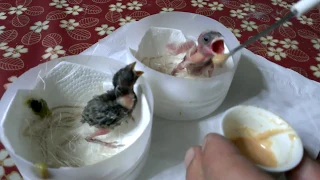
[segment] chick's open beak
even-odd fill
[[[140,76],[145,72],[141,71],[135,71],[135,74],[138,76]]]
[[[212,42],[211,47],[211,49],[214,53],[219,54],[223,53],[224,51],[224,39],[222,38],[217,38],[216,40]]]
[[[136,63],[137,62],[134,62],[128,65],[133,72],[138,76],[140,76],[145,72],[141,71],[136,71],[134,70]]]

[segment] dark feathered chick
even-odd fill
[[[116,145],[115,146],[116,142],[104,142],[94,138],[94,137],[107,134],[112,129],[119,125],[128,118],[132,118],[132,112],[136,105],[137,101],[136,95],[133,90],[133,86],[137,80],[143,73],[142,71],[134,71],[135,63],[132,63],[121,69],[114,75],[113,79],[114,89],[110,90],[105,93],[95,97],[87,103],[87,105],[84,109],[82,115],[81,123],[87,123],[91,126],[94,126],[99,129],[94,133],[85,139],[89,142],[93,142],[101,144],[106,146],[113,147],[117,147],[120,145]]]

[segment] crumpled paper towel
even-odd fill
[[[166,45],[170,43],[176,43],[178,44],[186,42],[186,38],[182,32],[181,30],[169,28],[154,27],[150,27],[149,29],[142,38],[140,43],[139,46],[136,56],[138,59],[146,57],[160,56],[163,55],[169,55],[167,50]]]
[[[61,102],[66,103],[75,104],[84,106],[94,95],[102,94],[104,92],[103,88],[103,84],[107,82],[111,83],[112,79],[112,74],[106,71],[106,73],[97,71],[88,67],[77,64],[66,62],[61,62],[50,71],[43,79],[39,81],[35,88],[36,89],[43,89],[46,97],[50,98],[48,100],[51,106],[61,105]],[[52,95],[54,94],[58,95],[53,98]],[[109,88],[113,88],[110,85]],[[97,87],[99,88],[92,88]]]
[[[183,43],[187,40],[181,30],[174,29],[168,28],[154,27],[150,27],[143,37],[139,45],[138,50],[135,54],[135,57],[145,65],[155,70],[166,74],[170,74],[174,67],[182,61],[186,53],[182,53],[176,56],[169,55],[166,45],[170,43],[174,43],[178,44]],[[189,77],[185,69],[177,74],[178,77]],[[130,50],[133,52],[135,50]]]
[[[254,54],[247,50],[243,50],[243,54],[235,75],[234,79],[224,103],[212,114],[198,121],[188,122],[178,122],[165,120],[155,117],[153,127],[150,154],[145,166],[137,179],[140,180],[161,180],[166,179],[185,180],[185,169],[183,163],[184,156],[187,149],[194,145],[201,144],[203,139],[207,133],[214,132],[220,133],[219,125],[222,113],[230,107],[240,104],[256,105],[269,110],[277,114],[290,123],[300,136],[306,149],[315,158],[320,149],[320,128],[319,113],[320,101],[319,97],[320,91],[320,84],[304,77],[294,71],[282,67],[275,64],[260,56]],[[110,56],[119,60],[123,61],[125,50],[118,47],[123,47],[123,44],[118,44],[111,40],[118,39],[121,43],[126,37],[125,29],[130,30],[130,23],[125,27],[121,27],[117,34],[112,34],[82,53],[88,55]],[[109,54],[102,53],[107,46],[110,50]],[[112,46],[107,45],[112,44]]]

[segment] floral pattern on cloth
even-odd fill
[[[65,56],[78,54],[103,38],[111,34],[119,27],[131,22],[136,21],[153,14],[177,11],[190,12],[210,17],[225,25],[242,43],[284,16],[289,12],[290,8],[297,0],[171,0],[156,0],[152,1],[142,0],[15,0],[0,0],[0,96],[2,96],[6,89],[23,73],[41,63]],[[320,13],[319,9],[314,9],[306,14],[285,23],[264,37],[247,47],[250,51],[284,67],[289,68],[310,79],[320,82]],[[0,177],[8,179],[21,179],[20,175],[8,156],[0,142],[0,160],[1,164]]]

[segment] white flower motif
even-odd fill
[[[122,3],[118,2],[120,3],[112,4],[108,7],[111,8],[108,10],[112,11],[123,12],[123,9],[127,8],[126,7],[126,5],[122,5]]]
[[[0,151],[0,163],[2,166],[0,166],[0,176],[1,180],[2,178],[5,174],[5,172],[3,166],[5,167],[10,167],[14,166],[14,162],[13,161],[9,156],[8,152],[7,151],[3,149],[3,150]]]
[[[230,14],[231,12],[230,16],[233,17],[237,17],[239,19],[243,19],[245,15],[246,17],[247,13],[243,12],[243,11],[239,9],[237,10],[230,10]]]
[[[297,45],[299,44],[296,40],[292,40],[288,38],[285,38],[284,41],[280,41],[280,44],[283,44],[283,47],[287,49],[289,48],[294,49],[298,49],[298,46]]]
[[[272,0],[272,4],[275,5],[279,5],[281,7],[286,7],[287,6],[287,2],[286,2],[282,0]]]
[[[316,54],[319,56],[316,57],[316,61],[320,61],[320,53]]]
[[[249,3],[246,3],[239,5],[244,8],[244,11],[250,11],[254,12],[255,10],[255,8],[256,6]]]
[[[4,50],[8,48],[8,47],[6,42],[1,42],[0,45],[0,50]]]
[[[79,23],[74,21],[76,20],[74,19],[69,19],[68,21],[64,20],[59,21],[61,22],[60,27],[63,28],[67,28],[69,30],[74,30],[75,28],[75,27],[79,26]]]
[[[47,30],[49,26],[50,25],[46,25],[50,22],[49,21],[45,21],[43,22],[39,21],[35,23],[35,26],[31,26],[30,29],[31,30],[36,32],[39,33],[43,30]]]
[[[6,150],[2,149],[0,152],[0,164],[1,164],[6,167],[10,167],[14,166],[14,162],[13,161],[9,156],[8,152]]]
[[[287,9],[290,9],[292,6],[292,4],[290,4],[286,3],[283,7]]]
[[[299,17],[296,19],[300,20],[300,23],[303,24],[313,25],[313,19],[309,18],[304,15]]]
[[[4,15],[6,15],[6,13],[4,12],[0,12],[0,20],[4,20],[8,17]]]
[[[12,76],[8,78],[9,83],[4,84],[4,88],[7,89],[8,89],[8,88],[14,81],[18,79],[18,77],[16,76]],[[1,176],[0,175],[0,177],[1,177]]]
[[[74,8],[68,7],[65,9],[68,11],[64,11],[68,14],[72,14],[73,16],[78,15],[80,14],[78,13],[83,11],[83,8],[82,8],[77,5],[76,5],[74,6],[72,7]]]
[[[131,3],[132,2],[127,3],[128,9],[131,10],[140,10],[142,5],[142,3],[141,5],[138,1],[134,1]]]
[[[200,7],[201,8],[205,6],[203,5],[207,5],[207,2],[204,2],[204,0],[191,0],[192,6],[195,7]]]
[[[112,33],[115,29],[115,27],[111,26],[110,28],[107,24],[103,24],[101,27],[97,27],[96,26],[95,31],[100,31],[97,33],[101,36],[106,35],[104,34],[108,34],[108,35]]]
[[[218,10],[220,11],[223,10],[224,4],[221,4],[217,2],[214,2],[207,5],[212,8],[210,9],[215,11]]]
[[[24,5],[20,5],[16,7],[10,7],[9,10],[11,10],[7,13],[11,14],[11,15],[16,13],[18,15],[24,14],[22,13],[28,9],[25,7],[22,6]]]
[[[282,25],[282,26],[287,27],[291,26],[292,24],[292,22],[288,21],[286,23],[285,21]],[[278,17],[275,18],[278,22],[281,18]]]
[[[4,57],[8,57],[12,56],[10,57],[15,58],[21,57],[21,53],[26,53],[28,52],[28,48],[24,48],[24,46],[22,45],[17,45],[16,48],[10,48],[6,49],[6,53],[3,54]]]
[[[12,172],[8,175],[7,176],[8,180],[23,180],[23,179],[18,172],[14,171]]]
[[[55,6],[56,8],[60,8],[69,6],[70,5],[66,3],[66,0],[52,0],[53,2],[48,5],[51,6]]]
[[[243,24],[241,24],[241,27],[247,30],[248,31],[252,31],[253,29],[257,29],[258,27],[254,21],[251,21],[249,22],[245,20],[242,21]]]
[[[4,29],[7,27],[3,26],[0,26],[0,34],[2,34]]]
[[[274,57],[275,60],[280,61],[282,57],[283,58],[286,58],[286,53],[284,53],[282,48],[278,48],[276,49],[272,47],[268,48],[268,50],[269,50],[267,54],[269,55],[267,56]]]
[[[170,12],[174,11],[174,8],[162,8],[162,11],[159,13]]]
[[[133,17],[127,16],[125,18],[121,18],[120,21],[119,25],[122,26],[126,24],[137,20],[133,19],[131,18]]]
[[[318,50],[320,49],[320,38],[316,38],[318,39],[313,39],[310,41],[314,44],[313,47]]]
[[[50,56],[50,60],[51,60],[55,59],[59,57],[59,55],[61,55],[65,54],[65,50],[62,50],[63,47],[59,45],[57,46],[53,47],[55,48],[50,47],[45,50],[46,54],[42,55],[42,58],[45,59],[49,58]]]
[[[315,72],[312,74],[318,78],[320,78],[320,64],[317,64],[317,66],[310,66],[310,69]]]
[[[278,41],[280,40],[275,39],[274,40],[272,36],[268,36],[266,37],[262,37],[259,39],[263,42],[261,43],[265,45],[276,46],[276,43],[280,42]]]
[[[238,29],[227,28],[237,37],[241,37],[243,35],[240,34],[240,30]]]

